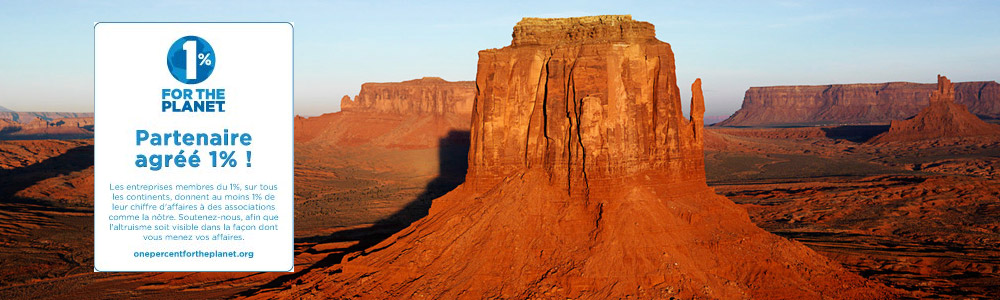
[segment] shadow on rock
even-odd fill
[[[94,145],[87,145],[70,149],[66,152],[62,154],[28,166],[4,171],[0,171],[0,201],[31,203],[36,201],[29,199],[16,198],[14,195],[19,191],[29,187],[43,180],[57,176],[83,170],[94,165]]]
[[[841,126],[822,128],[827,138],[838,140],[845,140],[853,142],[861,143],[865,142],[878,135],[889,130],[890,126],[888,125],[845,125]]]

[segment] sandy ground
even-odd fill
[[[746,209],[757,226],[811,247],[862,276],[910,292],[915,298],[1000,298],[1000,233],[1000,138],[987,137],[872,146],[863,142],[886,126],[761,129],[711,129],[706,139],[706,169],[711,187]],[[92,208],[87,201],[92,193],[92,142],[88,140],[0,141],[0,264],[0,299],[164,297],[175,298],[224,298],[251,295],[257,290],[295,285],[299,274],[338,263],[345,254],[363,250],[425,215],[431,201],[458,185],[464,177],[465,149],[460,145],[414,149],[359,146],[341,147],[298,145],[296,151],[296,273],[92,273]]]

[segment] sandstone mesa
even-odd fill
[[[728,119],[715,125],[722,126],[762,126],[788,124],[812,124],[877,123],[905,119],[914,115],[929,103],[929,94],[936,89],[935,84],[925,84],[905,82],[820,85],[812,86],[786,86],[752,87],[746,91],[742,107]],[[955,84],[955,102],[966,106],[972,113],[985,118],[1000,118],[1000,84],[994,81],[982,82],[960,82]]]
[[[461,81],[451,82],[435,77],[426,77],[402,82],[370,83],[363,84],[360,93],[352,99],[345,95],[341,101],[341,111],[311,118],[295,117],[295,139],[297,143],[325,144],[331,146],[372,146],[390,148],[415,149],[424,149],[437,147],[440,139],[448,137],[453,131],[467,132],[476,90],[475,83],[471,81]]]
[[[471,81],[462,81],[450,82],[437,77],[422,77],[424,78],[395,83],[364,83],[359,94],[352,99],[345,95],[341,101],[341,111],[358,111],[403,114],[435,114],[458,113],[470,113],[475,93],[475,83]]]

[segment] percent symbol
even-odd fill
[[[199,65],[210,65],[212,64],[212,60],[210,59],[211,53],[198,53],[197,57],[199,61]]]
[[[236,166],[236,162],[233,158],[232,156],[234,155],[235,151],[226,152],[224,151],[219,153],[219,158],[222,159],[222,166],[224,167],[228,165],[230,167],[234,167]]]

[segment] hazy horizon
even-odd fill
[[[519,1],[498,3],[434,2],[430,3],[342,1],[333,2],[197,1],[152,2],[108,1],[60,1],[52,2],[4,1],[0,10],[0,23],[9,29],[0,33],[7,45],[0,48],[0,55],[9,58],[0,62],[0,105],[15,111],[93,112],[93,22],[101,21],[289,21],[295,23],[295,114],[310,116],[337,111],[341,97],[356,95],[363,82],[393,82],[432,76],[451,81],[474,80],[479,50],[509,46],[512,28],[523,17],[563,17],[609,14],[631,14],[634,19],[654,24],[658,39],[671,44],[676,58],[678,85],[686,105],[692,80],[703,78],[707,115],[729,115],[740,107],[746,89],[753,86],[876,83],[894,81],[933,83],[939,73],[956,82],[1000,80],[1000,3],[984,1],[937,2],[789,1],[688,3],[684,2],[645,3],[628,1],[580,2],[568,8],[564,2]]]

